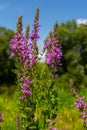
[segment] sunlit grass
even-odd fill
[[[5,95],[0,95],[0,112],[2,112],[4,117],[4,121],[2,126],[2,130],[16,130],[16,102],[14,98],[13,97],[9,97]]]
[[[56,122],[56,127],[60,130],[83,130],[83,123],[81,119],[79,117],[79,111],[75,108],[74,104],[74,100],[75,100],[71,93],[69,93],[69,92],[62,89],[63,90],[59,90],[59,106],[58,115],[55,122]],[[16,106],[17,102],[15,94],[16,96],[15,92],[14,94],[9,96],[5,94],[1,95],[0,96],[0,112],[2,112],[4,117],[4,121],[3,123],[2,130],[16,130],[16,111],[17,107]],[[80,95],[83,95],[84,91],[80,93],[82,94]]]

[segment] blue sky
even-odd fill
[[[40,39],[41,43],[43,40],[47,35],[50,29],[52,29],[54,22],[57,21],[59,22],[59,25],[62,21],[64,22],[68,20],[74,19],[78,20],[79,19],[86,19],[87,17],[87,0],[0,0],[0,26],[5,26],[7,28],[11,29],[16,30],[16,24],[17,18],[19,15],[23,15],[23,27],[24,29],[27,23],[30,23],[31,27],[32,26],[34,17],[35,15],[35,11],[36,7],[39,7],[40,9],[40,14],[39,21],[41,25],[40,36],[41,34],[41,41]],[[42,46],[42,42],[41,45],[39,46]]]

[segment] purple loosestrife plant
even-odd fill
[[[52,121],[52,122],[56,119],[58,110],[58,101],[59,103],[58,96],[58,89],[56,85],[55,87],[55,81],[57,80],[55,80],[58,76],[58,66],[62,65],[61,64],[61,59],[62,55],[61,46],[58,41],[54,36],[54,32],[51,31],[49,37],[46,39],[44,47],[45,51],[45,61],[49,69],[51,70],[49,76],[48,74],[49,79],[47,83],[47,85],[46,90],[44,88],[44,94],[45,92],[46,91],[47,91],[46,95],[45,95],[47,102],[48,106],[44,113],[45,113],[45,115],[47,119]],[[53,126],[55,126],[55,124],[51,127],[49,128],[52,129],[57,129]],[[49,123],[48,121],[48,125],[49,127]]]
[[[27,43],[28,43],[28,39],[25,37],[24,37],[22,32],[15,34],[11,41],[11,48],[12,54],[19,58],[20,60],[20,62],[25,62],[29,57],[29,51]]]
[[[22,70],[20,73],[19,79],[20,78],[21,78],[20,81],[21,85],[22,84],[21,79],[24,78],[24,80],[23,84],[26,84],[26,94],[28,94],[29,90],[28,92],[28,88],[30,90],[31,89],[30,86],[29,82],[30,78],[28,75],[28,72],[27,72],[29,68],[30,66],[31,68],[32,63],[31,56],[32,54],[31,45],[28,44],[28,39],[23,35],[24,34],[20,32],[20,33],[15,34],[11,41],[11,46],[12,54],[16,56],[19,62],[20,66],[20,67]],[[21,87],[22,91],[21,89],[22,94],[24,92],[22,90],[24,89],[22,85]],[[20,76],[24,75],[23,76],[23,77]],[[24,97],[24,95],[21,96]]]
[[[38,32],[40,28],[40,26],[38,22],[34,22],[33,26],[34,28],[32,31],[31,35],[30,33],[30,38],[32,42],[35,41],[37,42],[40,37],[38,33]]]
[[[54,39],[56,38],[53,37],[49,37],[51,38],[48,38],[46,42],[44,47],[46,50],[45,60],[47,64],[52,71],[55,78],[57,76],[58,68],[59,65],[61,65],[61,56],[62,58],[61,45],[57,42],[59,41]]]
[[[38,42],[39,37],[38,33],[39,29],[39,24],[37,20],[35,20],[33,25],[34,27],[31,34],[29,36],[29,33],[28,35],[29,27],[28,25],[27,28],[25,35],[24,34],[22,30],[22,18],[20,15],[18,18],[17,29],[17,33],[15,34],[14,35],[11,41],[11,49],[12,55],[14,55],[16,59],[16,66],[17,82],[19,97],[19,104],[20,122],[21,126],[18,128],[18,125],[17,128],[18,130],[20,128],[24,130],[30,129],[30,127],[32,127],[34,115],[36,103],[36,97],[34,100],[34,95],[36,91],[36,89],[33,84],[34,78],[32,82],[31,78],[32,73],[34,76],[35,74],[35,73],[33,74],[32,69],[36,65],[38,50],[36,44],[37,40]]]
[[[32,60],[31,59],[33,53],[32,50],[32,44],[29,44],[28,41],[29,39],[24,36],[22,32],[18,33],[16,33],[12,39],[11,42],[11,50],[12,54],[18,58],[20,62],[20,64],[21,64],[27,61],[28,63],[29,68],[31,65]]]
[[[31,43],[31,47],[32,53],[31,51],[32,54],[30,58],[30,66],[31,68],[34,64],[35,65],[37,58],[38,51],[37,42],[38,41],[40,37],[38,33],[40,25],[39,26],[38,22],[34,22],[33,27],[34,25],[34,29],[33,29],[31,34],[29,36]]]
[[[38,33],[40,29],[40,26],[38,20],[39,22],[39,8],[37,8],[36,11],[35,17],[33,25],[33,29],[30,35],[29,36],[32,46],[31,47],[32,51],[31,62],[32,60],[31,65],[34,66],[32,65],[36,66],[35,65],[37,61],[37,56],[38,58],[37,54],[38,56],[38,50],[37,41],[38,41],[40,37]],[[36,71],[35,67],[34,67],[34,71]]]
[[[12,39],[11,42],[11,47],[12,53],[16,58],[16,65],[17,71],[16,69],[17,78],[17,82],[19,97],[20,100],[19,105],[20,120],[20,124],[21,124],[20,128],[24,130],[24,129],[26,130],[28,126],[29,118],[28,116],[30,112],[30,110],[26,110],[26,107],[27,109],[29,104],[27,103],[31,101],[32,91],[31,84],[32,82],[29,75],[29,70],[31,62],[30,60],[31,58],[32,53],[31,50],[31,45],[28,44],[28,37],[27,39],[21,31],[20,33],[16,33]]]
[[[85,102],[85,97],[83,96],[84,97],[79,97],[79,95],[76,99],[76,101],[74,103],[76,107],[80,112],[80,118],[83,119],[84,123],[84,129],[87,130],[87,104]]]
[[[24,80],[24,78],[21,78],[20,81],[22,85],[21,90],[21,94],[20,99],[22,100],[26,99],[27,96],[31,96],[32,94],[32,89],[30,85],[32,84],[32,81],[30,79]]]
[[[33,27],[34,27],[31,34],[30,33],[29,37],[31,41],[31,43],[32,47],[31,45],[32,55],[30,60],[31,62],[30,67],[34,65],[36,63],[38,52],[37,41],[38,41],[40,37],[38,33],[38,32],[40,28],[40,26],[37,20],[35,23],[34,21]]]
[[[39,15],[39,9],[37,8],[33,26],[33,29],[30,34],[28,33],[29,29],[29,25],[28,24],[25,34],[23,33],[22,28],[22,18],[23,17],[19,16],[17,26],[17,33],[15,34],[14,35],[11,41],[11,51],[14,56],[16,60],[16,66],[17,82],[16,82],[18,87],[19,111],[17,119],[18,122],[17,129],[26,130],[42,130],[49,129],[49,124],[48,120],[51,120],[52,122],[56,119],[58,110],[58,91],[57,87],[53,87],[55,86],[55,78],[57,77],[58,71],[58,66],[61,65],[61,58],[62,54],[61,50],[61,46],[58,41],[57,34],[57,33],[50,35],[50,37],[46,40],[44,48],[46,53],[45,57],[46,59],[46,65],[45,64],[42,71],[41,69],[41,74],[38,75],[38,73],[37,68],[39,63],[38,60],[38,52],[37,41],[38,41],[40,37],[38,33],[39,33],[40,26],[38,21]],[[46,66],[47,64],[50,69],[50,74],[45,74],[45,67],[48,67]],[[48,78],[48,82],[45,83],[43,79],[44,76]],[[55,125],[54,123],[50,128],[56,130]],[[40,113],[40,117],[39,115]],[[20,123],[20,127],[19,125]]]

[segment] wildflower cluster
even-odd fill
[[[32,66],[36,63],[38,51],[37,42],[38,41],[40,37],[38,33],[38,32],[40,28],[40,26],[38,22],[34,22],[33,27],[34,27],[31,34],[29,36],[31,46],[32,54],[30,59],[31,63],[30,66]]]
[[[32,94],[30,84],[31,84],[30,82],[30,78],[29,78],[27,70],[32,67],[33,63],[34,63],[34,59],[32,57],[32,51],[31,49],[32,45],[28,43],[28,41],[29,39],[24,36],[23,33],[24,32],[18,32],[20,33],[16,33],[13,37],[11,41],[11,48],[12,54],[16,56],[18,58],[19,62],[20,65],[22,70],[21,69],[20,75],[19,77],[21,86],[20,91],[21,95],[20,93],[20,99],[22,100],[26,98],[28,96]]]
[[[29,50],[28,46],[27,42],[28,44],[28,39],[25,37],[24,37],[22,32],[15,34],[11,41],[11,48],[12,54],[13,54],[18,57],[19,57],[21,62],[25,62],[29,57]]]
[[[87,129],[87,125],[86,127],[87,123],[87,104],[85,102],[85,97],[84,96],[82,97],[77,97],[77,98],[74,104],[75,104],[76,108],[80,110],[80,119],[81,117],[84,121],[84,124]]]
[[[31,96],[32,95],[32,91],[31,86],[30,86],[32,82],[29,78],[26,80],[23,78],[21,78],[20,81],[22,85],[21,89],[21,93],[22,95],[20,97],[21,101],[22,100],[26,99],[27,96]]]
[[[53,38],[48,38],[48,39],[45,44],[44,48],[46,49],[46,53],[45,58],[46,56],[46,62],[53,72],[55,75],[57,71],[58,73],[58,66],[61,65],[61,61],[60,61],[62,54],[61,50],[61,46],[58,42],[58,40],[55,40],[54,36]]]
[[[30,38],[32,42],[35,41],[37,42],[40,37],[38,33],[38,32],[40,28],[40,26],[38,22],[34,22],[33,26],[34,28],[32,31],[32,32],[29,37],[30,37]]]
[[[18,77],[20,78],[21,85],[22,83],[21,91],[23,94],[22,96],[20,96],[20,99],[24,99],[24,97],[26,97],[25,94],[24,96],[25,91],[27,95],[31,95],[32,91],[31,93],[31,89],[32,88],[28,87],[31,83],[29,82],[30,78],[28,77],[27,81],[26,78],[26,73],[25,71],[28,71],[36,62],[36,57],[34,45],[34,41],[35,43],[37,42],[39,38],[39,34],[38,33],[40,25],[39,24],[37,21],[33,23],[34,29],[33,28],[32,33],[26,37],[27,36],[23,34],[22,28],[21,26],[22,26],[21,22],[22,24],[22,21],[20,21],[21,16],[19,16],[18,19],[18,24],[16,25],[21,25],[17,27],[20,27],[20,30],[19,28],[17,29],[18,31],[13,37],[11,41],[11,50],[12,54],[18,58],[22,67],[22,69],[24,69],[24,74],[21,75],[24,75],[24,77],[22,76]],[[21,72],[23,73],[23,71]],[[21,80],[22,79],[24,80]]]
[[[24,36],[22,29],[22,23],[21,26],[19,26],[17,26],[21,28],[19,30],[19,28],[17,29],[18,31],[13,37],[11,41],[11,50],[12,54],[19,58],[21,62],[22,63],[27,61],[28,62],[28,66],[31,68],[34,64],[36,61],[36,56],[35,52],[34,52],[36,48],[37,52],[38,50],[36,45],[35,47],[36,43],[40,37],[38,33],[38,32],[40,28],[40,26],[38,22],[36,22],[38,21],[34,22],[33,27],[34,25],[34,29],[33,29],[31,34],[26,37],[26,33]],[[23,21],[19,21],[21,16],[19,16],[18,19],[19,25],[21,25],[19,24]]]
[[[37,12],[35,20],[33,25],[33,29],[30,35],[29,32],[29,24],[26,28],[26,30],[25,34],[23,33],[22,26],[22,16],[20,16],[18,17],[17,26],[17,31],[14,35],[11,41],[11,49],[12,55],[14,55],[16,59],[16,63],[17,73],[16,71],[17,77],[17,84],[19,87],[18,92],[19,90],[19,97],[20,101],[19,106],[20,106],[19,110],[21,114],[19,115],[21,116],[20,119],[22,123],[21,129],[26,129],[30,127],[29,125],[29,121],[33,118],[34,114],[33,110],[35,107],[35,105],[33,100],[34,90],[33,92],[34,86],[33,88],[31,77],[32,69],[35,65],[37,60],[38,49],[37,46],[37,42],[40,37],[38,33],[40,28],[40,26],[38,22],[38,15],[39,11],[37,8]],[[30,116],[28,118],[28,115],[32,115]],[[29,107],[30,105],[30,109]],[[33,109],[32,108],[33,106]]]
[[[33,29],[29,35],[29,25],[27,26],[25,34],[23,33],[22,28],[22,18],[20,15],[18,18],[17,28],[17,32],[13,37],[11,41],[11,51],[14,56],[15,56],[16,60],[16,64],[17,84],[19,88],[18,90],[19,98],[19,112],[17,113],[20,113],[17,119],[18,119],[18,127],[17,129],[25,130],[32,129],[44,130],[45,129],[56,130],[55,126],[52,122],[49,127],[47,120],[48,119],[53,120],[55,119],[57,115],[58,105],[58,96],[57,87],[54,87],[55,82],[55,78],[58,71],[58,66],[61,65],[61,62],[60,62],[62,54],[61,50],[61,46],[58,42],[57,33],[51,37],[51,36],[47,39],[44,48],[45,51],[46,49],[46,62],[52,71],[54,78],[50,79],[49,73],[48,76],[48,83],[44,83],[44,85],[40,82],[42,82],[42,79],[45,75],[45,73],[43,73],[45,69],[44,67],[40,76],[37,74],[38,62],[38,50],[37,41],[38,41],[40,37],[38,33],[40,28],[40,26],[38,20],[39,14],[39,10],[37,7],[35,19],[34,20]],[[40,110],[40,116],[38,116],[39,112]],[[46,87],[42,87],[45,86],[46,84]],[[56,35],[56,39],[55,37]],[[48,103],[48,107],[47,105]],[[20,123],[20,127],[19,125]]]
[[[74,103],[76,107],[77,108],[81,110],[83,109],[84,105],[85,101],[84,103],[85,97],[84,96],[80,98],[77,98],[76,102]]]

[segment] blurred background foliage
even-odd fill
[[[59,40],[62,45],[63,54],[62,63],[62,71],[61,76],[66,77],[64,78],[69,80],[67,81],[73,80],[74,86],[77,88],[83,86],[85,86],[86,88],[87,82],[85,82],[87,77],[87,25],[84,25],[82,24],[78,26],[75,20],[70,20],[72,21],[67,21],[66,23],[62,23],[59,27]]]
[[[9,85],[14,84],[14,78],[15,76],[13,72],[12,71],[14,68],[14,61],[11,55],[10,50],[10,41],[14,33],[14,31],[12,30],[7,29],[4,27],[0,27],[0,85],[4,85],[4,84],[8,86],[11,86]]]

